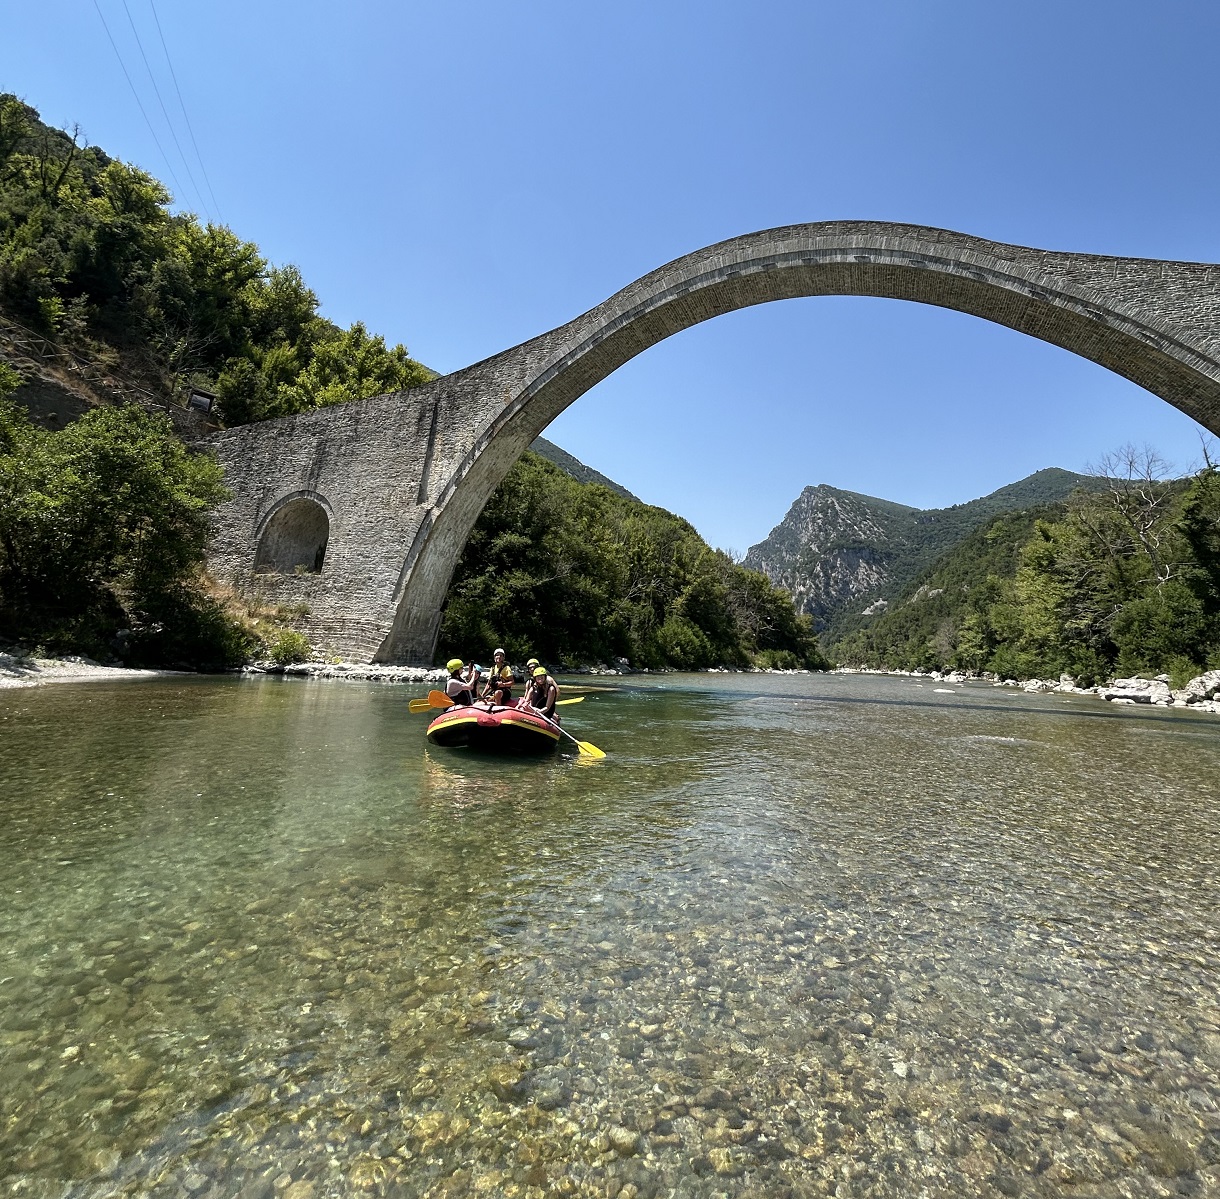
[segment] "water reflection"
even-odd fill
[[[223,681],[51,688],[0,695],[0,1178],[17,1193],[228,1195],[429,1194],[808,1195],[1204,1193],[1220,1181],[1220,1010],[1217,1005],[1217,743],[1193,720],[971,688],[926,695],[903,680],[718,678],[594,696],[566,723],[612,755],[589,770],[575,754],[514,763],[430,749],[399,688]]]

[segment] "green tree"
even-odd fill
[[[1193,569],[1187,572],[1187,581],[1199,599],[1205,613],[1212,617],[1220,615],[1220,470],[1209,459],[1192,480],[1181,504],[1180,529],[1193,557]]]
[[[294,380],[278,389],[274,403],[277,414],[300,411],[421,385],[432,377],[428,371],[410,358],[405,346],[387,347],[382,335],[370,336],[362,323],[358,322],[345,331],[339,331],[319,341],[309,362]]]
[[[230,632],[191,585],[203,559],[210,507],[224,496],[219,465],[208,455],[188,453],[166,420],[133,408],[102,408],[89,413],[59,432],[34,428],[10,400],[0,403],[0,637],[103,652],[118,628],[127,628],[146,643],[200,642],[199,624],[211,622],[223,640]],[[236,642],[208,649],[226,661],[236,653]]]

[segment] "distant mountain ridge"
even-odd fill
[[[529,448],[556,466],[570,477],[581,483],[595,483],[605,486],[624,498],[639,502],[638,498],[624,487],[583,463],[553,443],[539,436]]]
[[[871,607],[879,611],[936,558],[1000,513],[1060,502],[1077,488],[1094,489],[1102,483],[1096,478],[1057,468],[1047,468],[978,499],[943,509],[925,510],[821,484],[805,488],[781,521],[762,542],[750,548],[743,563],[791,592],[798,610],[811,615],[818,629],[832,633],[845,616],[861,614]]]

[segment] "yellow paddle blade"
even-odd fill
[[[453,705],[452,700],[442,692],[433,689],[426,698],[422,697],[411,699],[408,704],[408,710],[414,714],[420,714],[435,709],[447,709]]]
[[[567,704],[573,704],[581,702],[587,697],[584,696],[579,696],[573,698],[558,700],[555,706],[559,706]]]
[[[558,722],[543,716],[543,718],[563,736],[577,745],[581,756],[592,758],[603,758],[607,755],[592,743],[580,741],[566,730],[562,728]]]

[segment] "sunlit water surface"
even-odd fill
[[[264,679],[65,685],[0,694],[0,1187],[15,1195],[327,1196],[340,1194],[697,1196],[1204,1195],[1220,1193],[1220,720],[1187,712],[1116,709],[1091,699],[865,677],[671,676],[567,708],[567,726],[610,756],[511,762],[428,748],[402,687]]]

